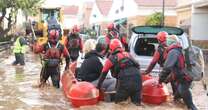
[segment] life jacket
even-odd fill
[[[79,35],[75,34],[70,34],[67,38],[68,42],[67,47],[69,50],[73,50],[80,49],[80,44],[81,46],[80,41]]]
[[[52,45],[48,42],[45,48],[46,48],[46,52],[44,57],[45,65],[48,67],[57,67],[60,63],[61,59],[60,61],[61,57],[61,53],[62,53],[64,49],[63,45],[61,45],[58,41],[55,47],[51,46]]]
[[[163,44],[159,44],[158,49],[158,51],[160,55],[158,63],[160,66],[161,67],[163,67],[165,61],[167,56],[167,52],[164,47],[164,46],[161,45]]]
[[[125,69],[129,67],[137,66],[137,64],[132,60],[127,52],[121,52],[117,51],[113,53],[112,56],[113,57],[110,57],[111,62],[112,60],[113,65],[114,65],[112,70],[111,71],[112,76],[116,78],[117,78],[118,74],[119,74],[120,70]]]

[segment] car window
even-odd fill
[[[139,37],[136,42],[135,47],[134,49],[136,54],[138,55],[145,56],[153,56],[153,55],[155,51],[158,46],[158,42],[156,38],[148,37]]]

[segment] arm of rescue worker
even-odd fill
[[[70,56],[69,55],[68,49],[67,49],[65,45],[63,51],[63,56],[64,56],[66,60],[65,59],[66,63],[65,70],[69,69]]]
[[[139,70],[140,69],[140,65],[129,53],[130,58],[136,66]]]
[[[104,65],[100,76],[99,79],[97,86],[98,89],[101,89],[102,84],[106,77],[109,70],[112,68],[113,64],[109,59],[107,59]]]
[[[44,50],[44,45],[39,45],[37,42],[33,44],[33,49],[34,53],[37,53],[35,54],[43,52],[45,49]]]
[[[145,70],[144,74],[149,74],[155,66],[157,62],[158,62],[160,57],[160,53],[158,51],[154,51],[156,52],[154,53],[153,58],[150,64],[146,70]]]
[[[172,68],[174,67],[177,62],[178,58],[178,55],[174,52],[176,51],[170,51],[168,54],[166,61],[165,61],[163,69],[159,76],[159,83],[165,82],[167,78],[171,72]]]
[[[128,45],[127,40],[127,36],[124,34],[122,34],[121,37],[121,42],[126,45]]]
[[[65,45],[63,51],[63,55],[65,58],[69,58],[69,53],[67,48],[66,47]]]
[[[68,41],[68,34],[64,41],[64,44],[67,48]]]

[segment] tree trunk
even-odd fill
[[[2,9],[1,14],[2,12],[2,16],[0,18],[0,25],[1,25],[3,21],[6,14],[6,9],[4,9],[6,8]]]
[[[9,26],[5,29],[4,30],[2,26],[0,29],[0,37],[5,37],[6,34],[11,30],[12,26],[16,24],[17,18],[17,14],[14,15],[14,22],[12,19],[13,16],[11,15],[15,13],[16,12],[11,10],[10,14],[9,12],[9,17],[7,18],[8,22],[7,26]]]

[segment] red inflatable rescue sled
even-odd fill
[[[143,82],[142,97],[143,95],[142,100],[143,102],[151,104],[160,104],[167,101],[167,99],[169,95],[169,94],[168,90],[166,86],[161,84],[158,84],[158,80],[153,78],[154,79],[150,79]]]
[[[72,86],[69,90],[67,94],[69,94],[66,96],[68,96],[71,102],[71,103],[74,107],[78,107],[88,105],[93,105],[98,103],[99,91],[94,85],[88,82],[76,82],[76,83],[72,85]]]
[[[73,73],[75,74],[76,66],[77,66],[77,62],[75,61],[73,62],[69,65],[69,68],[72,72]]]

